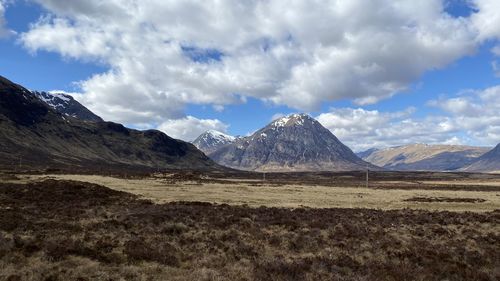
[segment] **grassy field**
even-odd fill
[[[237,205],[281,207],[344,208],[366,208],[383,210],[409,208],[415,209],[482,212],[500,209],[500,181],[496,179],[484,180],[463,180],[459,182],[453,180],[408,182],[396,181],[372,182],[370,187],[355,187],[351,184],[335,186],[330,186],[293,183],[282,183],[264,182],[260,180],[242,180],[220,179],[216,181],[210,180],[172,180],[169,176],[161,177],[151,177],[136,179],[129,179],[91,175],[26,175],[21,177],[21,182],[34,182],[45,179],[74,180],[99,184],[117,190],[133,193],[158,203],[163,203],[181,201],[195,201]],[[406,187],[398,190],[398,186]],[[420,189],[420,184],[425,187]]]
[[[360,281],[383,280],[393,281],[410,280],[500,280],[500,212],[434,212],[408,209],[382,210],[348,208],[293,208],[251,207],[194,202],[155,204],[131,194],[88,183],[58,180],[46,180],[27,184],[0,183],[0,280],[284,280],[345,280]]]
[[[255,178],[213,177],[202,175],[159,175],[132,178],[85,175],[28,175],[0,174],[0,280],[214,280],[337,280],[360,281],[385,280],[389,281],[412,280],[500,280],[500,215],[498,178],[479,175],[457,175],[458,180],[446,178],[435,180],[442,175],[403,174],[400,180],[383,174],[366,189],[360,177],[342,176],[332,181],[321,175],[306,175],[303,183],[299,175],[276,175],[265,182]]]

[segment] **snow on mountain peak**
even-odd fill
[[[299,114],[295,113],[296,114],[291,114],[280,118],[274,121],[272,124],[275,127],[283,127],[289,123],[290,122],[294,122],[290,124],[300,125],[303,125],[306,120],[312,120],[312,122],[316,121],[313,118],[306,114],[302,113]]]
[[[205,133],[211,136],[216,139],[220,139],[234,141],[235,139],[235,137],[228,135],[219,131],[213,130],[209,130]]]
[[[33,91],[32,93],[38,97],[41,100],[51,107],[57,110],[59,107],[63,107],[67,106],[72,99],[72,97],[68,95],[62,93],[48,92],[43,92]]]

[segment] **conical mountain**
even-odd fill
[[[212,153],[224,145],[229,144],[235,141],[235,137],[231,136],[215,130],[208,130],[202,134],[192,142],[197,148],[206,154]]]
[[[159,169],[178,169],[201,170],[223,169],[191,144],[170,137],[159,131],[154,130],[140,131],[126,128],[120,124],[109,122],[88,122],[57,111],[32,92],[0,76],[0,169],[41,169],[54,168],[70,170],[99,171],[149,171]]]
[[[367,167],[374,169],[381,169],[362,160],[332,134],[329,130],[325,128],[316,120],[306,114],[293,114],[278,119],[248,137],[236,139],[233,143],[223,146],[209,155],[213,160],[222,165],[237,169],[261,171],[330,171],[353,170],[363,170]]]
[[[473,172],[496,172],[500,173],[500,142],[496,147],[491,150],[480,157],[473,163],[469,166],[463,169],[464,171]]]

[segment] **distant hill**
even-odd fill
[[[102,118],[98,116],[77,101],[71,96],[63,93],[54,93],[33,91],[32,93],[52,108],[61,113],[65,115],[77,118],[81,120],[96,122],[103,122]]]
[[[361,158],[363,159],[374,153],[380,149],[374,148],[372,148],[364,151],[358,152],[357,151],[356,155]]]
[[[145,170],[168,169],[175,169],[204,170],[221,168],[191,144],[171,138],[158,130],[140,131],[126,128],[122,125],[110,122],[90,122],[73,117],[72,114],[61,113],[40,99],[40,95],[32,93],[23,87],[13,83],[0,75],[0,169],[28,168],[33,169],[58,168],[100,171],[114,169]]]
[[[353,170],[363,170],[368,167],[372,169],[381,169],[360,159],[346,146],[339,141],[332,133],[313,118],[305,114],[294,114],[275,120],[249,137],[239,138],[229,144],[224,145],[209,155],[214,160],[219,164],[238,169],[262,171],[330,171]]]
[[[480,157],[470,165],[462,169],[463,171],[474,172],[493,172],[500,173],[500,143],[496,147],[491,150]]]
[[[490,148],[484,147],[479,147],[456,145],[438,145],[416,144],[407,145],[381,149],[373,149],[364,152],[358,153],[364,160],[373,164],[387,169],[396,170],[416,170],[439,171],[449,171],[456,170],[469,165],[475,161],[482,155],[487,152]]]
[[[215,130],[208,130],[202,134],[192,142],[196,147],[202,151],[207,155],[215,151],[222,146],[234,142],[236,138],[232,136],[223,133]]]

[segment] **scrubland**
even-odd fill
[[[92,183],[62,179],[48,179],[22,176],[3,179],[0,188],[0,280],[500,280],[500,210],[492,208],[473,211],[450,211],[419,208],[376,208],[361,208],[355,204],[349,207],[321,208],[304,207],[297,203],[287,207],[281,202],[264,206],[257,206],[265,201],[250,205],[235,201],[230,204],[197,202],[196,192],[190,200],[178,201],[181,197],[153,201],[141,195],[121,191]],[[491,203],[498,192],[487,186],[485,191],[457,191],[454,198],[452,193],[431,195],[421,190],[422,196],[402,196],[407,204],[479,205]],[[191,188],[205,188],[207,194],[221,192],[215,186],[224,183],[193,180],[170,180],[154,178],[149,181],[164,181],[163,186],[178,186],[189,193]],[[269,187],[283,192],[292,187],[277,184]],[[130,179],[113,179],[119,182],[130,188]],[[232,198],[238,198],[243,188],[233,190]],[[247,188],[264,188],[255,181],[253,187],[249,180]],[[317,198],[330,187],[315,186],[322,189],[313,199]],[[381,193],[399,189],[374,189]],[[486,201],[478,200],[481,192],[488,194],[481,198]],[[417,192],[412,189],[402,189],[407,192]],[[149,183],[148,179],[134,179]],[[341,192],[340,186],[332,191]],[[234,183],[224,185],[229,189]],[[102,181],[112,179],[98,177]]]

